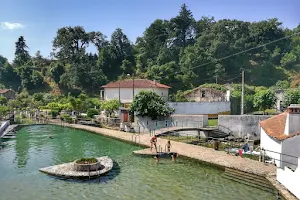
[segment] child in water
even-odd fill
[[[178,158],[178,153],[174,152],[173,154],[172,152],[171,158],[172,156],[172,161],[176,161],[177,156]]]
[[[171,144],[169,139],[167,143],[167,145],[166,143],[168,153],[170,153]]]
[[[159,162],[159,154],[156,154],[154,157],[157,163]]]

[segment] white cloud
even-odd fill
[[[19,23],[2,22],[0,22],[1,28],[7,30],[11,30],[24,28],[24,25],[23,25]]]

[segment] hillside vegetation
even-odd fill
[[[109,39],[99,31],[88,32],[81,26],[59,28],[53,40],[53,51],[51,55],[51,59],[42,57],[39,51],[34,55],[29,54],[25,38],[21,35],[16,42],[15,59],[10,64],[5,57],[0,56],[0,83],[19,91],[26,88],[30,93],[37,92],[47,92],[77,95],[83,92],[92,95],[97,95],[100,87],[108,82],[128,77],[127,73],[142,78],[154,79],[162,83],[172,86],[172,93],[176,93],[178,90],[185,91],[206,83],[241,83],[241,69],[245,69],[245,81],[248,85],[259,86],[270,86],[283,83],[290,87],[297,87],[300,81],[300,34],[300,26],[292,30],[284,27],[276,18],[257,22],[252,22],[224,19],[217,21],[212,17],[204,17],[196,20],[186,5],[182,5],[177,16],[168,20],[157,19],[145,30],[142,36],[137,38],[134,45],[119,27],[114,31]],[[95,46],[98,53],[90,53],[86,50],[88,46]]]

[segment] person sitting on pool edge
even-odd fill
[[[157,153],[157,148],[156,144],[157,140],[157,136],[155,135],[151,138],[150,143],[151,143],[150,150],[151,152],[154,144],[154,146]]]
[[[167,147],[167,152],[170,153],[171,144],[169,139],[166,145]]]

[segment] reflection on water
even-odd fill
[[[70,199],[131,199],[202,199],[206,200],[214,199],[218,200],[263,199],[275,199],[272,194],[253,188],[233,182],[222,177],[222,171],[213,168],[191,160],[185,159],[179,157],[177,162],[172,162],[171,158],[163,159],[157,164],[153,158],[145,158],[132,155],[132,151],[140,148],[126,143],[83,131],[54,126],[32,126],[21,129],[18,133],[16,139],[1,141],[0,158],[0,199],[11,200],[18,199],[57,199],[61,200]],[[73,161],[81,157],[104,156],[105,154],[115,160],[115,167],[107,176],[96,179],[90,182],[84,181],[63,180],[43,174],[38,171],[39,168],[61,163]]]

